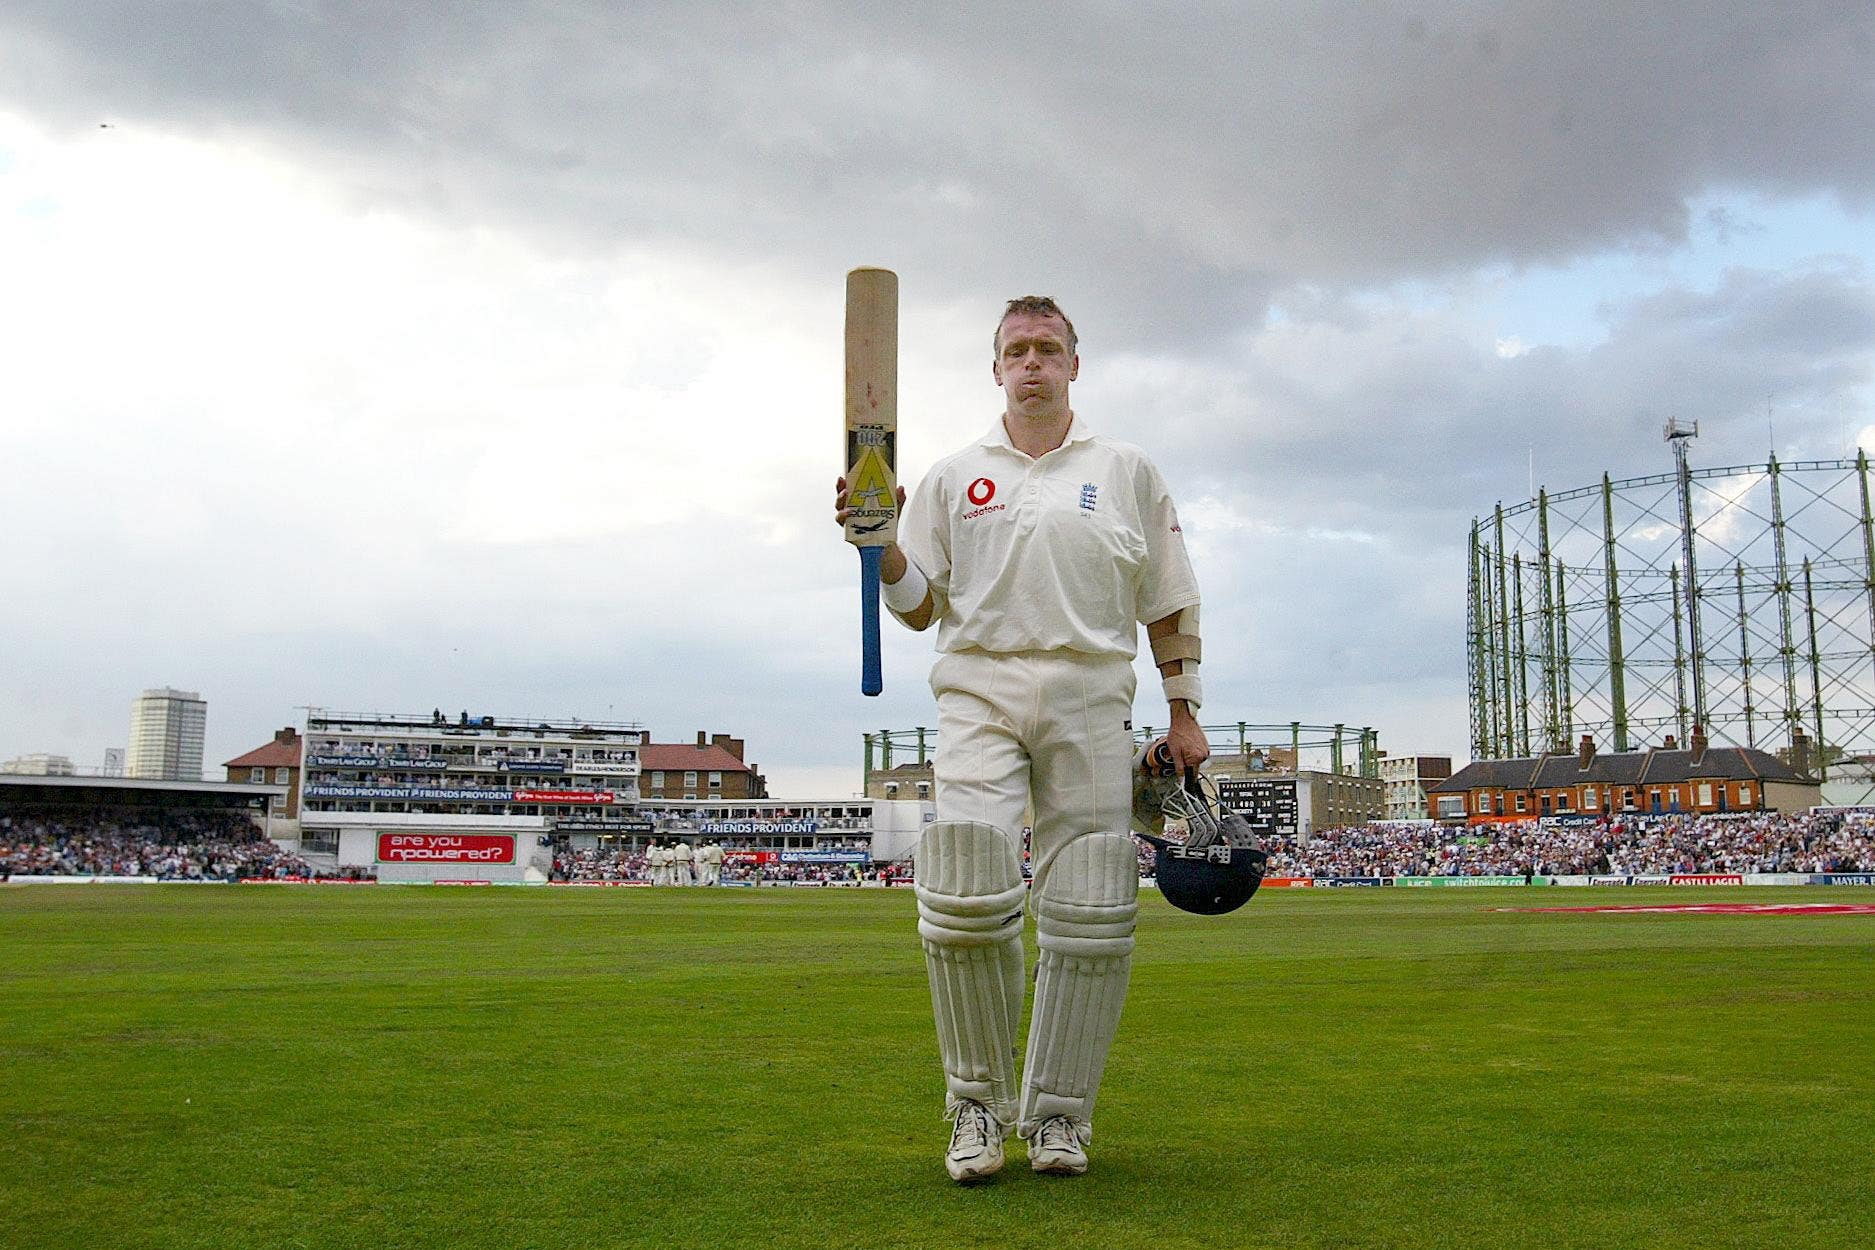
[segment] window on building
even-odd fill
[[[1556,798],[1556,807],[1558,811],[1569,811],[1573,810],[1573,806],[1572,795],[1568,792],[1559,792]]]
[[[683,783],[686,788],[694,788],[697,783],[698,773],[694,770],[687,770],[684,774],[684,778]]]
[[[1523,813],[1527,811],[1526,796],[1520,793],[1515,796],[1515,811],[1518,813]]]
[[[1583,791],[1583,810],[1596,810],[1599,804],[1598,791],[1592,787]]]
[[[1752,789],[1751,785],[1747,783],[1739,785],[1739,802],[1744,805],[1753,804]]]
[[[283,766],[275,768],[274,783],[284,785],[289,783],[289,769]]]
[[[664,787],[665,779],[663,770],[653,770],[650,775],[651,778],[650,783],[652,787],[659,788]]]
[[[716,789],[720,789],[722,785],[722,773],[719,771],[710,771],[708,774],[708,784],[710,788]]]
[[[266,771],[264,767],[250,767],[250,782],[254,784],[264,784],[266,779]]]
[[[1712,792],[1712,785],[1706,782],[1698,783],[1698,805],[1703,806],[1709,806],[1713,803]]]

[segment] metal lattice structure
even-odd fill
[[[1682,744],[1701,725],[1712,742],[1783,752],[1802,734],[1811,766],[1827,780],[1832,762],[1847,781],[1853,756],[1875,752],[1875,549],[1867,457],[1704,469],[1688,466],[1684,443],[1694,430],[1669,423],[1677,471],[1550,494],[1477,518],[1471,529],[1467,638],[1472,752],[1479,759],[1515,758],[1571,749],[1579,733],[1616,752],[1658,745],[1670,733]]]
[[[1235,756],[1245,758],[1258,749],[1288,749],[1298,768],[1369,778],[1378,776],[1379,743],[1377,731],[1370,726],[1304,724],[1300,721],[1260,724],[1240,721],[1201,725],[1214,758]],[[864,776],[870,776],[876,767],[889,771],[896,763],[925,765],[935,752],[938,731],[919,727],[908,730],[885,729],[864,735]],[[1165,729],[1142,724],[1134,729],[1135,743],[1142,746]]]

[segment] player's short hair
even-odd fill
[[[1070,356],[1077,353],[1077,337],[1072,322],[1052,297],[1029,295],[1009,300],[993,334],[993,358],[1000,358],[1000,335],[1002,326],[1009,316],[1016,314],[1050,315],[1060,318],[1067,330],[1067,346]]]

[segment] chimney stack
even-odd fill
[[[696,738],[696,747],[701,748],[707,745],[706,735],[704,731],[697,731]]]
[[[1809,753],[1807,736],[1800,727],[1792,730],[1790,753],[1790,764],[1793,770],[1800,774],[1809,775]]]
[[[1676,737],[1672,733],[1665,736],[1662,749],[1666,751],[1674,751],[1678,749]]]
[[[1691,754],[1690,764],[1694,767],[1699,766],[1708,747],[1708,741],[1702,725],[1694,724],[1689,743]]]
[[[1587,772],[1596,754],[1596,750],[1593,738],[1588,734],[1583,734],[1580,739],[1578,754],[1579,769]]]

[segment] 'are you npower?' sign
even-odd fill
[[[511,864],[515,862],[515,841],[512,835],[421,833],[394,833],[382,832],[378,835],[377,860],[381,863],[489,864]]]

